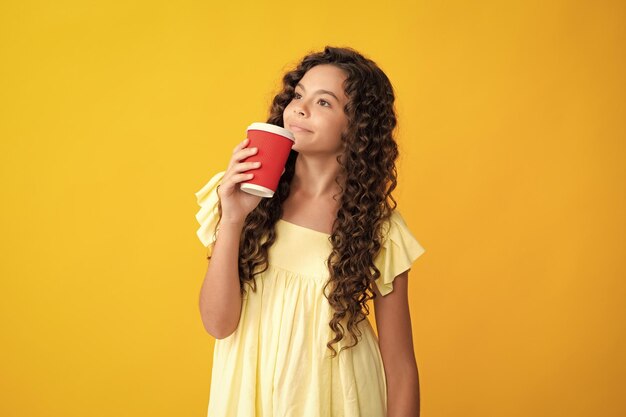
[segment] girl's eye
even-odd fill
[[[330,103],[328,101],[321,99],[317,102],[319,103],[324,107],[330,107]],[[299,93],[295,92],[294,93],[293,98],[295,99],[299,99],[302,97]]]

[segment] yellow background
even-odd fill
[[[399,114],[400,186],[396,195],[405,219],[426,251],[409,273],[415,349],[422,383],[423,417],[622,416],[626,414],[625,298],[626,189],[625,4],[619,1],[542,1],[321,2],[81,1],[10,1],[0,4],[0,170],[1,188],[0,416],[206,416],[214,339],[204,332],[198,310],[198,293],[206,268],[206,251],[197,238],[195,192],[218,170],[223,169],[250,122],[265,120],[270,100],[278,88],[282,74],[308,52],[327,45],[352,46],[376,61],[395,83]]]

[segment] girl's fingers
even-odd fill
[[[260,161],[251,161],[241,162],[233,161],[228,169],[228,172],[224,176],[228,177],[233,174],[238,173],[252,169],[258,168],[262,165]]]
[[[254,177],[254,174],[250,173],[242,173],[234,176],[233,178],[235,181],[237,183],[248,180]]]
[[[254,173],[242,172],[234,173],[229,176],[224,178],[221,183],[224,187],[229,189],[235,186],[237,183],[248,180],[254,177]],[[246,163],[240,165],[246,166]],[[258,165],[254,165],[253,168],[257,166]],[[250,168],[246,168],[246,170],[248,169]]]
[[[228,170],[237,162],[236,157],[236,156],[241,150],[245,148],[249,142],[249,138],[245,138],[245,139],[234,147],[232,152],[232,156],[229,162],[227,169]]]
[[[258,148],[254,147],[250,148],[244,147],[240,148],[236,147],[234,151],[233,155],[229,163],[228,170],[235,164],[241,160],[253,155],[258,152]],[[243,143],[247,143],[248,139],[246,139]]]
[[[237,171],[241,171],[241,172],[257,168],[261,166],[261,162],[257,161],[253,162],[247,162],[239,163],[237,167]]]
[[[258,148],[254,147],[252,148],[245,148],[240,150],[235,154],[233,156],[229,164],[229,168],[227,169],[232,169],[232,167],[239,163],[243,160],[251,156],[256,154],[258,152]]]
[[[241,149],[236,155],[235,153],[235,158],[238,162],[248,157],[257,153],[259,148],[255,147],[250,147],[252,148],[247,148]]]
[[[223,182],[237,178],[242,178],[238,176],[241,172],[260,167],[261,163],[259,162],[251,161],[241,162],[241,160],[245,159],[257,153],[259,149],[255,147],[247,148],[250,139],[246,138],[235,147],[233,151],[233,155],[230,161],[224,176]],[[246,177],[235,182],[239,182],[252,178],[250,177]]]
[[[233,175],[246,172],[253,169],[257,169],[261,166],[261,162],[259,161],[247,161],[245,162],[239,162],[234,165],[231,169]]]
[[[238,173],[240,174],[235,174],[231,177],[230,177],[228,181],[222,183],[222,186],[227,189],[231,189],[235,187],[238,183],[249,180],[254,177],[254,174],[250,173]]]
[[[250,139],[246,138],[236,146],[233,151],[233,154],[237,153],[238,151],[248,145]]]

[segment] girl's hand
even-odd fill
[[[247,170],[260,168],[261,162],[240,162],[241,160],[257,153],[257,148],[247,148],[250,139],[246,138],[243,142],[239,143],[234,149],[232,158],[217,190],[222,206],[222,223],[226,222],[231,223],[243,224],[247,216],[259,203],[263,197],[253,195],[240,190],[239,183],[250,180],[255,175]]]

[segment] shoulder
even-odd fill
[[[203,202],[208,198],[212,197],[212,194],[216,192],[217,187],[219,184],[225,173],[225,171],[221,171],[214,174],[195,194],[197,201],[199,204]]]
[[[215,242],[217,234],[218,209],[219,199],[217,189],[226,171],[221,171],[214,174],[195,194],[197,204],[200,207],[195,216],[199,226],[196,234],[204,246],[208,246]]]
[[[406,232],[411,233],[409,226],[406,221],[404,217],[398,209],[394,209],[388,219],[384,223],[384,228],[385,234],[391,236],[396,237],[396,234]]]
[[[383,296],[387,294],[393,290],[393,282],[396,277],[404,272],[409,270],[413,262],[426,251],[414,235],[401,213],[396,208],[383,226],[383,237],[382,246],[380,251],[374,260],[374,264],[379,270],[381,275],[376,281],[378,288]]]

